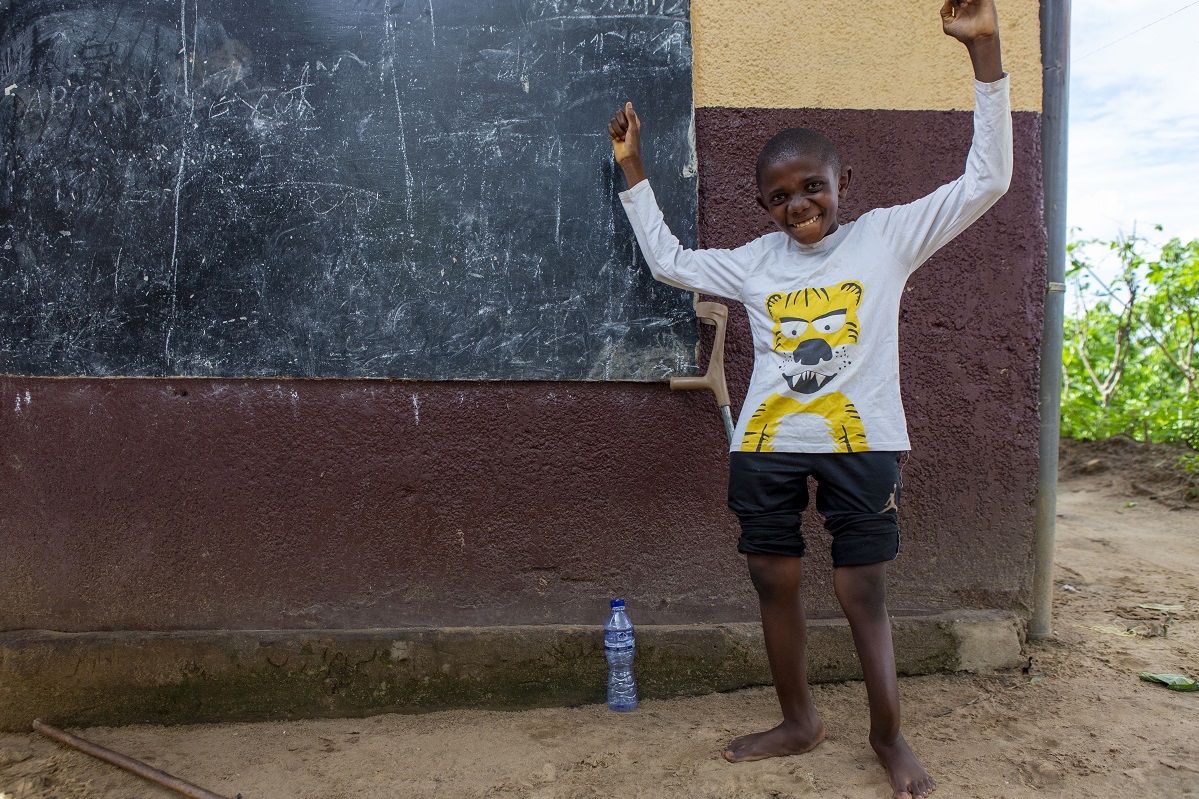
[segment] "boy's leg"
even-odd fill
[[[849,622],[866,683],[870,718],[869,742],[888,774],[896,799],[917,799],[928,796],[936,787],[935,781],[920,764],[901,734],[898,684],[889,616],[885,602],[886,562],[868,565],[839,567],[834,569],[834,586],[837,597]]]
[[[737,548],[746,556],[750,577],[758,595],[768,659],[783,714],[783,723],[770,730],[736,739],[725,749],[724,758],[736,762],[800,753],[813,748],[823,740],[824,728],[815,710],[807,681],[805,621],[800,592],[805,545],[800,530],[801,516],[808,502],[807,481],[811,470],[808,457],[795,453],[757,453],[735,452],[730,455],[729,506],[741,522],[742,534]]]
[[[897,556],[899,547],[898,508],[901,497],[900,452],[864,452],[829,456],[821,462],[816,506],[825,515],[825,526],[833,536],[834,591],[849,622],[866,683],[870,717],[869,741],[887,772],[896,799],[918,799],[929,795],[937,784],[917,760],[901,735],[898,684],[889,615],[886,606],[886,564]]]
[[[737,738],[725,750],[724,757],[732,763],[807,752],[824,740],[824,727],[815,709],[807,679],[805,620],[800,593],[802,578],[802,558],[792,556],[748,553],[747,558],[751,580],[758,594],[767,655],[783,717],[782,723],[769,730]]]

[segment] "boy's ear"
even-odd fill
[[[838,193],[839,199],[844,199],[846,195],[852,179],[852,168],[848,167],[844,167],[841,171],[839,178]]]
[[[757,204],[765,211],[769,214],[769,208],[763,198],[759,190],[759,193],[755,197]]]

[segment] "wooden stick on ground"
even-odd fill
[[[137,760],[93,743],[46,724],[38,720],[33,720],[33,730],[57,741],[99,759],[126,770],[136,775],[193,799],[227,799],[227,798],[191,784]]]

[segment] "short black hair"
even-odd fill
[[[816,155],[834,167],[835,171],[839,173],[843,167],[840,155],[832,141],[821,132],[809,128],[795,127],[785,129],[774,136],[765,144],[758,156],[756,164],[756,176],[759,182],[764,169],[783,160],[801,155]]]

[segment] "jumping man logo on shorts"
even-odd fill
[[[896,495],[898,488],[898,484],[893,484],[893,488],[886,504],[878,513],[885,513],[893,510],[898,512],[898,509],[896,501]]]

